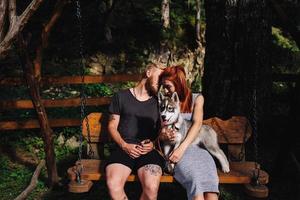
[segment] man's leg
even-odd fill
[[[141,195],[140,200],[156,200],[160,182],[160,179],[162,174],[162,170],[160,166],[158,165],[152,164],[148,164],[138,169],[138,176],[142,186],[143,190],[142,194]]]
[[[106,168],[106,183],[108,187],[110,196],[111,196],[112,200],[126,200],[128,199],[126,195],[124,190],[124,186],[128,177],[131,173],[132,170],[128,167],[122,164],[116,163],[115,163],[108,165]]]

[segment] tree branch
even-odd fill
[[[41,73],[42,57],[43,49],[45,49],[48,45],[48,40],[50,33],[51,30],[61,15],[64,7],[69,1],[67,0],[60,0],[56,2],[56,3],[52,16],[48,22],[44,27],[41,34],[41,40],[39,45],[37,48],[36,52],[36,56],[33,62],[34,64],[34,75],[37,79],[39,82],[41,78]]]
[[[19,17],[16,16],[16,7],[15,0],[10,0],[9,3],[9,11],[10,27],[6,35],[0,44],[0,55],[4,54],[10,47],[13,42],[16,38],[18,34],[22,31],[29,19],[34,13],[38,8],[43,1],[44,0],[33,0]]]
[[[37,167],[31,179],[31,181],[28,187],[19,195],[14,199],[17,200],[21,200],[26,199],[29,194],[33,191],[36,186],[38,182],[38,178],[40,173],[42,169],[45,165],[45,160],[42,160]]]
[[[161,16],[162,14],[161,18],[163,25],[163,27],[167,29],[168,28],[170,28],[170,1],[168,0],[162,0],[161,9]]]
[[[1,0],[0,5],[0,43],[4,37],[5,25],[5,21],[7,13],[7,0]]]
[[[16,0],[9,0],[9,14],[10,26],[13,26],[16,19],[17,18],[16,13]]]
[[[28,21],[29,19],[34,13],[38,8],[43,1],[44,0],[33,0],[28,6],[25,10],[19,17],[18,19],[20,24],[20,29],[24,29],[23,28]]]

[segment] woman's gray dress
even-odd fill
[[[219,179],[217,173],[216,165],[212,157],[208,152],[208,151],[196,145],[191,145],[187,149],[184,154],[180,161],[176,165],[174,171],[175,172],[174,176],[177,181],[186,189],[188,198],[190,200],[192,200],[194,196],[208,192],[214,192],[219,193],[218,187],[219,183]],[[191,120],[192,113],[182,113],[183,119]],[[197,96],[202,94],[193,94],[193,101]]]

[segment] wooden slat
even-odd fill
[[[239,144],[244,143],[244,136],[250,137],[251,133],[251,129],[245,129],[245,124],[242,123],[246,123],[246,118],[241,117],[232,117],[233,121],[231,121],[221,124],[217,127],[212,126],[218,134],[218,139],[219,143],[230,144]],[[107,115],[102,115],[102,113],[92,113],[88,115],[90,131],[90,138],[92,142],[101,142],[99,141],[106,142],[107,140]],[[32,120],[20,121],[4,121],[0,122],[0,130],[7,130],[28,129],[39,128],[38,120]],[[50,127],[80,126],[80,119],[50,119]],[[86,122],[84,119],[83,128],[83,134],[86,138],[87,134]],[[219,130],[220,126],[223,130],[223,126],[228,131],[224,132]],[[210,119],[205,122],[207,125]],[[235,126],[233,122],[236,122]],[[246,135],[244,134],[246,130]]]
[[[39,124],[38,120],[27,120],[25,121],[4,121],[0,122],[0,130],[9,130],[26,129],[40,128]],[[49,119],[50,126],[53,127],[60,127],[75,126],[79,126],[81,122],[80,123],[80,119]]]
[[[56,100],[49,99],[45,99],[41,101],[43,102],[45,107],[75,107],[80,106],[81,103],[80,98],[70,98],[68,99],[54,99]],[[23,109],[30,109],[34,108],[33,104],[31,100],[16,100],[12,101],[0,101],[0,110]],[[110,103],[111,99],[110,97],[96,97],[92,98],[87,98],[86,101],[86,105],[89,106],[96,106],[107,105]]]
[[[105,83],[114,83],[130,81],[138,81],[143,77],[139,74],[117,74],[119,75],[115,75],[95,76],[96,75],[88,76],[84,76],[84,77],[83,81],[81,76],[63,76],[57,77],[51,76],[46,76],[42,78],[42,84],[45,85],[53,85],[74,84],[78,84]],[[24,79],[11,77],[9,78],[0,78],[0,85],[14,86],[19,85],[25,84],[25,83]]]
[[[251,176],[252,170],[255,167],[254,162],[230,162],[231,172],[229,173],[223,173],[218,170],[218,174],[220,183],[234,184],[249,183],[251,182]],[[82,160],[81,162],[83,166],[83,171],[81,175],[83,179],[96,181],[99,180],[105,180],[105,176],[104,171],[105,162],[98,160]],[[174,177],[169,175],[165,175],[161,177],[161,182],[165,182],[170,183],[175,181]],[[268,183],[269,179],[268,174],[262,171],[260,179],[261,183],[264,184]],[[74,167],[68,168],[68,175],[70,180],[75,180],[76,177],[74,171]],[[138,181],[137,175],[130,175],[126,181]]]

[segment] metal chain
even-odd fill
[[[83,51],[84,51],[83,42],[83,36],[82,23],[82,19],[80,1],[76,0],[76,15],[78,23],[79,35],[79,52],[81,60],[80,65],[81,63],[81,71],[82,69],[81,76],[82,82],[81,87],[81,91],[80,100],[81,104],[80,113],[81,124],[80,126],[81,132],[79,138],[80,142],[78,156],[78,160],[81,161],[82,157],[83,133],[82,135],[83,126],[83,122],[85,119],[88,136],[87,140],[89,148],[89,152],[88,153],[89,157],[92,157],[94,154],[91,144],[90,137],[90,130],[89,123],[87,118],[85,118],[86,98],[87,98],[85,93],[84,84],[85,67],[83,62],[84,58]]]
[[[253,101],[253,107],[252,113],[253,111],[252,121],[252,125],[253,131],[252,129],[253,137],[254,153],[255,169],[253,173],[253,177],[255,184],[258,184],[258,180],[260,171],[258,165],[258,139],[257,122],[257,96],[256,91],[257,93],[256,86],[256,77],[254,83],[253,97],[252,95]],[[255,74],[257,73],[256,71]]]
[[[258,143],[258,127],[257,123],[258,119],[257,106],[257,91],[258,75],[259,63],[258,59],[262,57],[261,54],[262,56],[261,48],[259,47],[258,46],[255,61],[254,77],[253,79],[254,85],[252,97],[253,102],[253,106],[252,115],[253,113],[252,120],[253,136],[254,154],[255,168],[253,172],[253,184],[257,185],[261,183],[259,183],[260,169],[258,165],[259,153],[258,155],[259,150]],[[259,3],[255,5],[262,5],[256,8],[258,11],[261,17],[262,17],[264,11],[263,10],[263,6],[266,6],[259,4]],[[258,23],[256,24],[261,26],[257,28],[260,33],[262,32],[263,26],[262,24]],[[260,35],[257,42],[261,42],[263,36]]]

